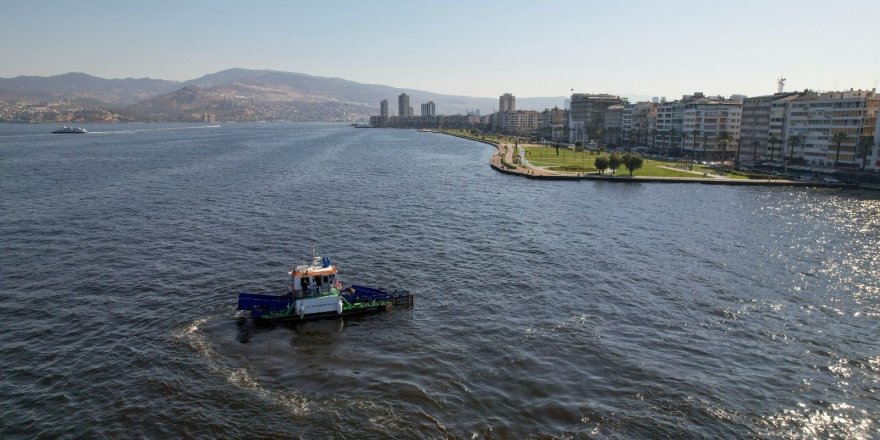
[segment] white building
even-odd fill
[[[522,110],[518,111],[513,111],[496,113],[498,127],[502,132],[509,133],[526,133],[536,131],[539,127],[539,112],[535,111],[527,111]]]
[[[795,99],[786,102],[778,108],[775,114],[771,113],[770,135],[778,138],[785,158],[799,160],[811,165],[861,168],[867,157],[874,155],[866,149],[871,144],[875,144],[880,95],[873,91],[851,91],[817,93],[813,92],[803,93]],[[840,143],[839,151],[835,136],[840,132],[844,137]],[[783,115],[781,123],[774,124],[773,117]],[[876,169],[876,159],[872,167]],[[878,149],[875,145],[870,150]]]
[[[724,99],[720,97],[703,97],[692,101],[687,104],[683,114],[683,131],[685,135],[683,139],[683,149],[693,153],[695,157],[717,160],[724,160],[733,159],[736,151],[736,145],[741,129],[742,103],[737,101]]]
[[[428,116],[435,116],[435,103],[432,101],[428,101],[428,102],[421,104],[421,116],[425,117]]]
[[[627,132],[625,138],[630,145],[645,146],[653,146],[653,142],[656,134],[655,129],[659,103],[643,101],[630,105],[626,112],[627,116],[626,127]]]

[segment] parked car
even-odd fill
[[[824,183],[839,183],[841,182],[837,179],[832,177],[827,177],[823,178],[823,180]]]

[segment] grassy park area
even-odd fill
[[[593,173],[597,172],[595,165],[596,157],[609,157],[610,153],[591,150],[575,151],[569,148],[556,148],[552,146],[519,143],[519,147],[525,151],[525,159],[534,167],[564,173]],[[634,171],[633,176],[652,177],[679,177],[686,178],[703,177],[704,173],[708,176],[714,177],[718,175],[713,167],[687,162],[658,160],[645,158],[640,169]],[[514,148],[515,138],[511,136],[488,134],[482,134],[479,138],[487,141],[511,145],[503,150]],[[747,174],[736,172],[727,172],[723,177],[735,179],[749,179]],[[614,172],[615,176],[629,176],[629,171],[622,165]],[[474,136],[469,131],[459,130],[447,130],[448,133],[467,136]],[[502,158],[503,165],[508,168],[515,168],[515,165],[506,163]],[[604,174],[610,176],[611,170],[606,169]]]
[[[607,157],[611,154],[586,150],[577,152],[570,149],[561,148],[557,151],[555,147],[536,145],[522,145],[526,152],[526,159],[534,166],[556,171],[589,173],[596,172],[595,161],[597,157]],[[660,177],[702,177],[703,173],[711,175],[716,173],[713,168],[700,165],[680,162],[645,159],[641,168],[634,172],[633,176]],[[629,176],[629,172],[623,165],[616,170],[615,175]],[[733,178],[747,178],[744,176],[727,173],[726,177]],[[611,175],[610,170],[606,170],[605,174]]]

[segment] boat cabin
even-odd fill
[[[340,281],[336,279],[337,267],[331,263],[330,258],[326,257],[315,256],[310,265],[300,265],[293,268],[288,272],[291,278],[289,285],[289,289],[293,294],[295,298],[304,298],[317,297],[331,295],[338,295],[342,285]]]

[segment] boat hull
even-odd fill
[[[252,319],[256,321],[302,321],[318,319],[341,318],[391,310],[394,306],[413,306],[415,296],[407,291],[390,291],[364,286],[356,286],[346,289],[345,293],[317,298],[294,298],[292,294],[274,294],[240,293],[237,308],[236,317],[244,319]],[[302,302],[312,300],[319,307],[310,307]]]

